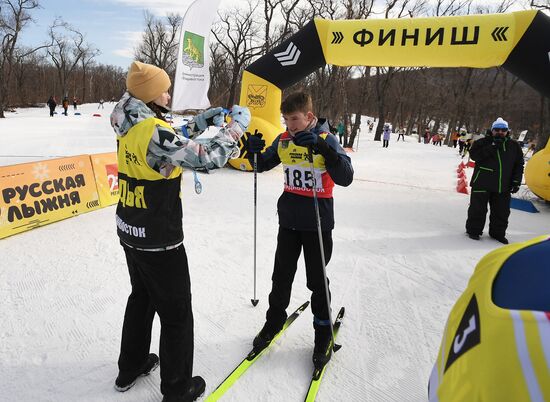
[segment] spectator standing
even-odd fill
[[[492,134],[478,140],[473,143],[470,153],[471,158],[476,162],[471,183],[472,189],[466,224],[466,231],[469,237],[474,240],[479,240],[485,225],[488,203],[490,207],[489,226],[489,236],[504,244],[509,244],[505,236],[510,212],[511,193],[515,193],[520,189],[524,166],[523,154],[520,145],[514,140],[509,137],[509,127],[506,121],[499,117],[492,125]]]
[[[337,129],[339,140],[339,144],[342,145],[343,143],[344,134],[345,128],[344,123],[340,121],[337,127]]]
[[[425,129],[424,138],[424,144],[428,144],[430,141],[430,137],[431,137],[429,128],[428,127]]]
[[[53,117],[57,103],[54,96],[50,96],[47,102],[50,112],[50,117]]]
[[[391,132],[391,128],[388,123],[385,123],[383,129],[383,147],[388,148],[390,139]]]
[[[69,100],[67,96],[65,96],[62,101],[62,106],[64,110],[64,115],[67,116],[68,114]]]
[[[456,148],[458,143],[459,138],[460,136],[457,131],[453,131],[452,134],[451,139],[453,143],[453,148]]]
[[[402,142],[406,141],[404,140],[404,136],[405,130],[402,128],[401,127],[398,131],[398,137],[396,142],[398,142],[400,138],[404,141]]]

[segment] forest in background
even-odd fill
[[[455,68],[342,67],[326,65],[285,91],[304,89],[312,94],[317,115],[327,118],[335,124],[342,120],[347,126],[346,145],[353,146],[361,122],[353,116],[368,115],[392,124],[394,129],[403,128],[408,133],[421,132],[427,127],[433,132],[449,133],[460,128],[473,132],[483,132],[498,115],[508,120],[515,135],[526,129],[537,139],[539,150],[547,143],[550,131],[550,102],[535,90],[501,68],[480,69]],[[236,9],[221,9],[213,26],[210,46],[211,56],[209,97],[213,105],[229,106],[238,102],[242,73],[247,66],[299,30],[313,18],[337,19],[408,18],[496,13],[505,12],[518,1],[506,0],[489,3],[485,1],[462,0],[246,0]],[[44,105],[49,96],[77,98],[81,104],[119,98],[125,90],[126,69],[95,62],[100,50],[78,29],[58,18],[51,23],[43,43],[32,47],[19,43],[19,35],[32,21],[33,10],[40,6],[40,0],[0,0],[0,116],[9,108]],[[145,11],[142,39],[133,51],[135,59],[164,68],[173,79],[175,71],[181,16],[173,13],[161,18]],[[523,8],[550,11],[550,1],[524,0]],[[380,123],[374,138],[380,138],[382,127]]]

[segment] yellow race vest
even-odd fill
[[[126,135],[118,138],[118,146],[119,192],[120,196],[116,213],[117,233],[123,242],[131,246],[141,248],[161,248],[174,245],[183,240],[181,199],[180,198],[182,169],[176,166],[169,176],[165,177],[150,167],[147,162],[146,157],[149,144],[157,126],[162,126],[172,130],[169,124],[159,119],[151,117],[140,122],[130,129]]]
[[[495,278],[503,264],[512,254],[522,249],[540,242],[549,241],[549,236],[542,236],[526,242],[513,244],[496,250],[486,255],[478,264],[468,286],[451,311],[444,332],[437,360],[430,377],[429,394],[429,402],[539,402],[550,401],[550,313],[535,311],[502,309],[492,302],[492,288]]]
[[[318,198],[332,198],[332,194],[334,182],[326,170],[325,161],[324,157],[319,154],[313,154],[313,175],[308,157],[308,148],[296,145],[292,142],[292,138],[287,131],[280,136],[278,146],[278,155],[283,166],[284,176],[284,191],[308,197],[313,197],[313,188],[315,182],[315,191]],[[328,133],[322,133],[318,135],[324,139],[327,137]]]

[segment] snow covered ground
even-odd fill
[[[464,288],[479,258],[501,245],[486,236],[476,243],[463,234],[469,196],[456,193],[456,166],[461,161],[456,149],[419,144],[410,137],[398,144],[393,136],[388,149],[373,141],[365,126],[362,131],[358,151],[351,153],[356,177],[351,187],[335,189],[334,255],[328,266],[334,309],[346,305],[346,317],[338,339],[343,346],[330,363],[318,395],[317,401],[426,402],[428,377],[439,346],[441,335],[449,310]],[[140,381],[124,395],[113,390],[124,309],[130,286],[123,254],[116,237],[113,206],[0,240],[0,399],[12,401],[161,401],[158,371]],[[258,306],[254,308],[249,301],[253,296],[253,175],[228,168],[201,177],[204,193],[195,195],[191,172],[185,172],[183,192],[185,244],[190,262],[195,323],[195,373],[206,378],[208,395],[250,349],[253,337],[263,324],[270,284],[277,229],[276,202],[282,188],[282,173],[279,168],[259,175],[258,212]],[[47,109],[23,109],[0,121],[0,166],[52,157],[115,151],[115,138],[109,124],[110,103],[94,118],[98,104],[80,106],[82,115],[48,117]],[[312,369],[313,332],[309,308],[261,359],[222,397],[224,401],[255,402],[302,401]],[[508,235],[509,241],[521,241],[550,232],[550,206],[538,202],[539,215],[512,210]],[[309,297],[302,263],[295,279],[290,309],[295,308]],[[155,322],[151,351],[158,352],[159,324]]]

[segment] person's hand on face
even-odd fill
[[[297,132],[305,131],[310,126],[313,121],[314,116],[312,112],[302,113],[304,112],[291,112],[293,113],[283,114],[284,121],[288,131],[291,136],[294,136]]]

